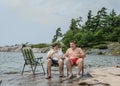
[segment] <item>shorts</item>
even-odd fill
[[[58,65],[58,60],[52,59],[51,57],[47,58],[50,59],[52,62],[52,64]]]
[[[70,60],[72,63],[72,65],[77,65],[77,62],[79,58],[70,58]]]
[[[53,64],[58,65],[58,60],[51,59]]]

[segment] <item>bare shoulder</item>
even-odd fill
[[[79,46],[77,49],[78,50],[82,50]]]
[[[71,49],[72,48],[68,48],[67,51],[70,51]]]
[[[80,47],[76,49],[79,51],[83,51],[82,50]]]

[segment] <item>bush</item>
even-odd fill
[[[42,44],[37,44],[30,46],[33,48],[40,48],[49,47],[49,44],[41,43]]]

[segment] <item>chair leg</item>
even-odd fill
[[[31,65],[30,63],[33,74],[35,74],[32,64]]]
[[[45,76],[45,71],[42,63],[41,64],[44,74]]]
[[[21,72],[22,76],[23,74],[25,66],[25,63],[22,70],[22,74]]]
[[[82,78],[84,74],[84,67],[82,65]]]
[[[64,77],[64,63],[62,69],[63,74],[62,74]]]
[[[69,75],[68,70],[67,68],[67,77]]]
[[[47,76],[48,74],[48,68],[46,69],[47,71]]]
[[[35,75],[35,73],[37,65],[36,63],[35,66],[35,67],[33,71]]]

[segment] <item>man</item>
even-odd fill
[[[66,51],[65,55],[66,61],[66,65],[69,72],[70,73],[68,77],[71,78],[73,77],[72,68],[72,66],[77,65],[78,67],[77,74],[77,78],[80,78],[80,73],[82,69],[83,62],[85,55],[85,54],[81,48],[76,47],[76,43],[73,41],[71,41],[70,44],[70,48]]]
[[[62,71],[63,67],[63,62],[62,58],[63,54],[61,50],[59,48],[57,43],[56,43],[52,45],[53,49],[48,52],[47,57],[47,73],[48,71],[46,79],[50,79],[51,77],[51,65],[54,64],[58,64],[59,65],[59,69],[60,77],[64,76],[63,75],[63,69]]]

